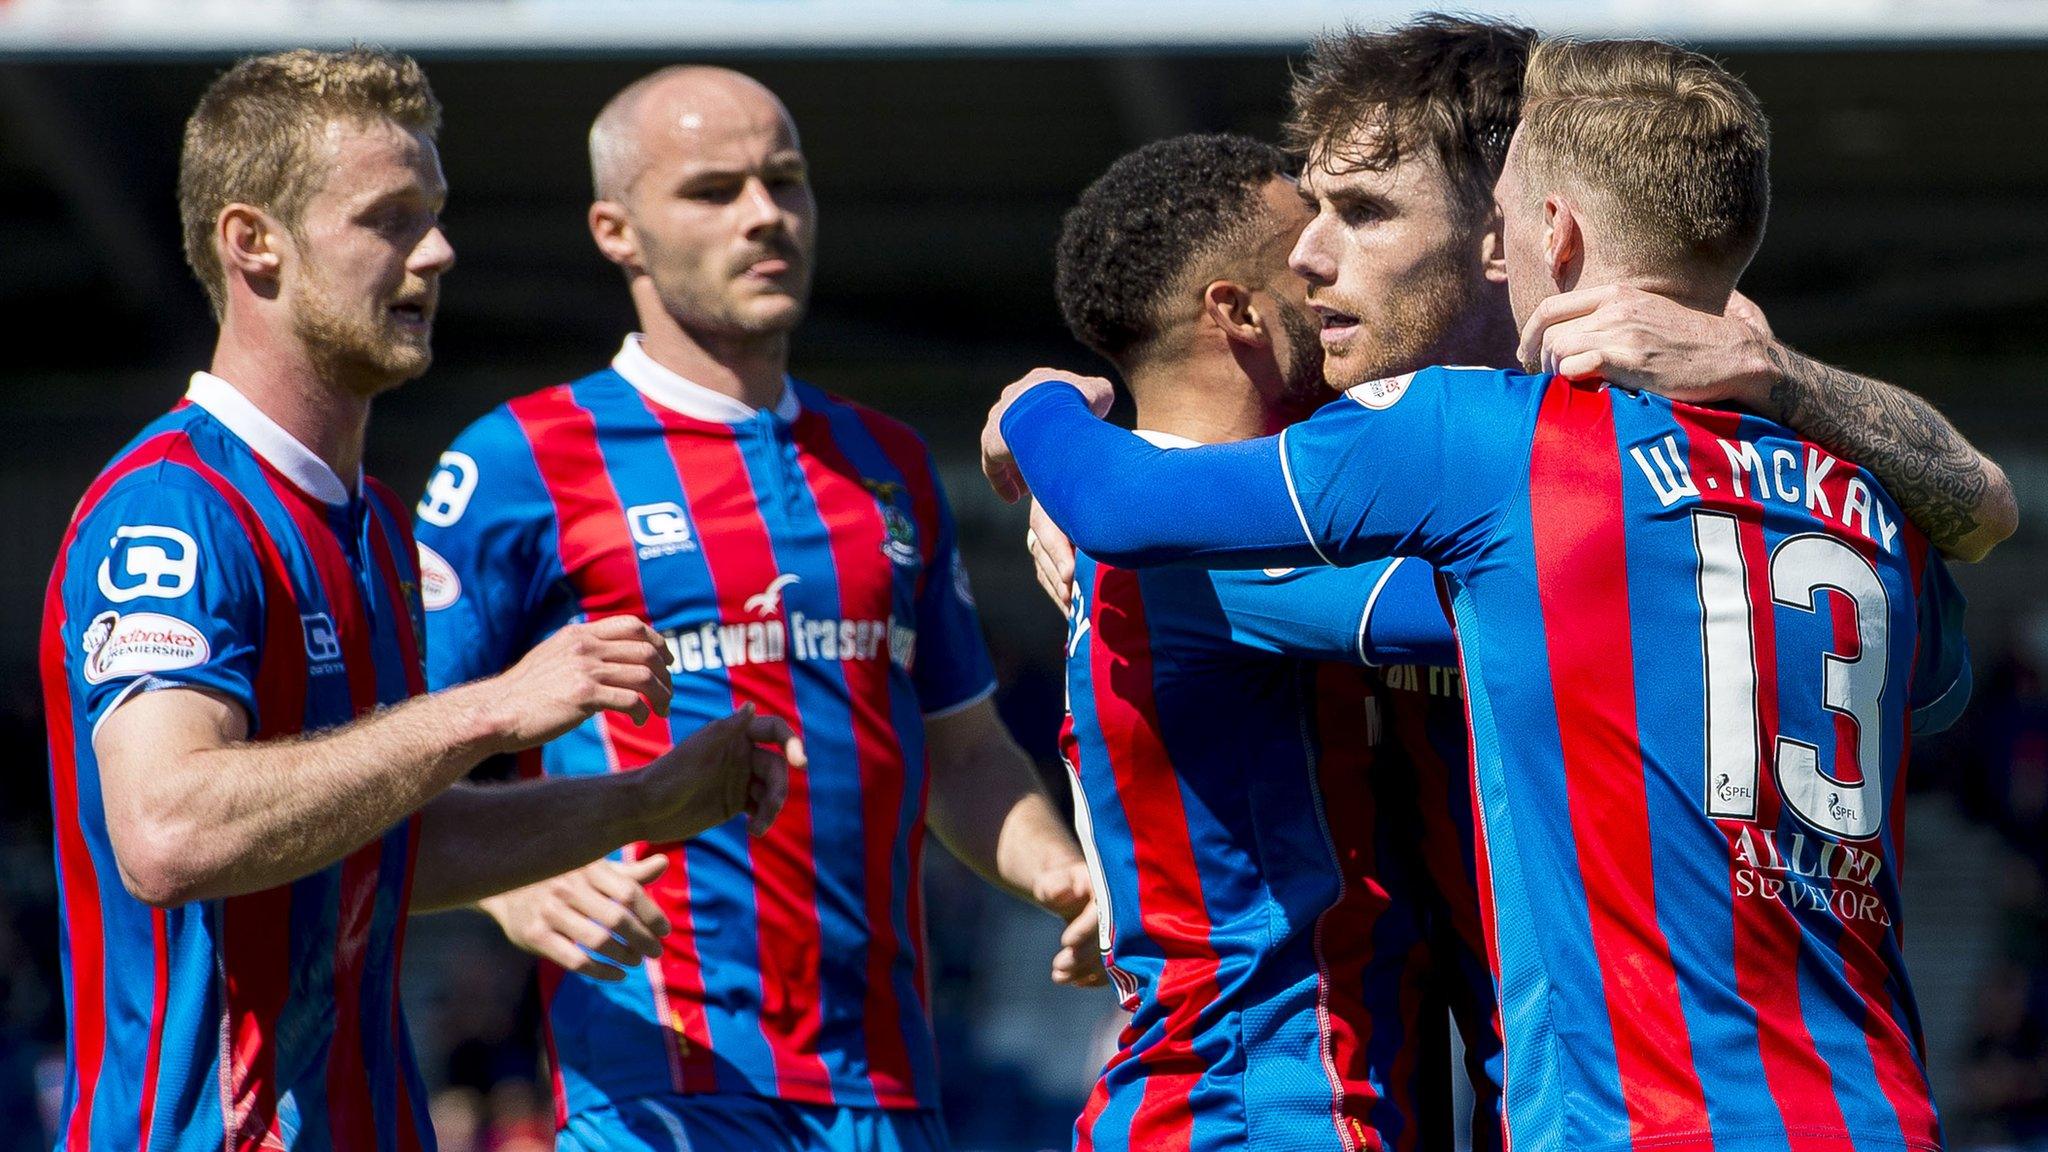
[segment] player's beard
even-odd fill
[[[1496,305],[1480,290],[1485,281],[1473,274],[1463,247],[1447,245],[1434,252],[1398,290],[1385,292],[1377,315],[1360,314],[1362,330],[1340,354],[1326,355],[1323,368],[1329,387],[1340,391],[1370,381],[1413,371],[1441,362],[1483,363],[1493,358],[1476,356],[1467,346],[1478,342],[1472,334],[1487,327],[1480,310]]]
[[[1327,385],[1324,378],[1324,355],[1320,337],[1320,323],[1313,313],[1285,299],[1278,299],[1279,333],[1288,356],[1282,383],[1282,401],[1314,408],[1327,399]]]
[[[311,266],[298,289],[292,314],[293,331],[325,379],[371,396],[424,374],[432,360],[430,333],[409,333],[392,320],[383,305],[348,307],[339,293],[333,291]]]

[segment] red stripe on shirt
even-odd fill
[[[918,1102],[902,1014],[892,974],[903,945],[895,929],[896,881],[893,860],[897,838],[912,831],[900,826],[907,767],[891,709],[891,665],[886,643],[880,659],[842,660],[859,767],[867,953],[867,971],[863,1019],[870,1080],[879,1107],[916,1107]],[[861,474],[839,449],[826,416],[806,409],[793,427],[805,478],[826,531],[838,582],[841,620],[893,619],[894,565],[881,550],[888,537],[876,497],[861,482]],[[915,871],[905,880],[913,889],[921,884]]]
[[[98,871],[85,840],[78,803],[77,737],[67,665],[66,614],[62,587],[80,526],[119,479],[159,463],[183,433],[166,432],[145,440],[102,473],[83,495],[61,542],[45,595],[39,656],[50,750],[56,845],[62,874],[64,929],[70,957],[73,1071],[77,1078],[76,1096],[62,1143],[67,1152],[86,1152],[90,1138],[93,1103],[106,1043],[105,997],[105,933],[101,914]],[[148,1076],[152,1087],[161,1032],[160,1022],[152,1037]],[[160,975],[155,1000],[161,1005],[166,986]],[[143,1130],[146,1142],[148,1105],[145,1101]],[[164,960],[158,951],[159,972]]]
[[[524,433],[556,513],[560,559],[586,620],[624,614],[646,620],[648,615],[638,564],[623,506],[607,475],[592,415],[576,403],[568,386],[559,386],[510,401],[507,408]],[[649,891],[673,923],[658,965],[654,996],[670,1061],[673,1088],[679,1092],[709,1091],[716,1087],[698,951],[690,913],[688,863],[679,849]],[[617,770],[638,768],[664,753],[673,743],[665,721],[655,717],[638,726],[622,712],[604,712],[599,727]],[[627,854],[632,857],[648,855],[648,845],[632,845]]]
[[[328,1121],[337,1148],[370,1147],[376,1143],[374,1108],[363,1047],[362,990],[365,957],[376,905],[382,849],[381,838],[374,837],[346,855],[341,863],[331,977],[335,1014],[327,1064]],[[298,529],[310,555],[340,648],[353,717],[361,717],[376,709],[378,693],[371,624],[356,574],[345,550],[354,544],[340,540],[331,521],[333,510],[261,460],[265,480]]]
[[[1369,785],[1374,753],[1367,741],[1371,686],[1360,669],[1322,664],[1313,670],[1315,721],[1320,744],[1316,767],[1323,819],[1337,860],[1340,896],[1316,918],[1313,936],[1320,988],[1317,1028],[1325,1072],[1331,1078],[1332,1120],[1345,1149],[1382,1147],[1370,1113],[1381,1098],[1370,1077],[1368,1051],[1375,1022],[1363,996],[1367,969],[1375,958],[1374,925],[1392,903],[1380,878],[1377,795]],[[1391,1068],[1390,1093],[1413,1120],[1410,1068]],[[1398,1031],[1414,1024],[1413,1013],[1386,1024]],[[1403,1125],[1403,1148],[1413,1147],[1415,1124]],[[1413,1035],[1404,1035],[1404,1055],[1412,1057]]]
[[[406,856],[407,870],[401,887],[400,912],[394,930],[392,970],[394,980],[402,970],[413,885],[417,873],[412,863],[417,860],[423,820],[417,811],[408,819]],[[396,1070],[396,1100],[398,1152],[422,1152],[423,1144],[419,1113],[410,1095],[411,1090],[406,1069],[401,1067]],[[401,1011],[401,998],[396,993],[391,997],[389,1041],[395,1045],[409,1044]]]
[[[911,428],[863,406],[848,404],[904,480],[912,497],[913,518],[918,528],[922,564],[913,594],[921,599],[930,580],[951,580],[951,572],[933,572],[941,532],[940,491],[926,447]],[[926,818],[931,781],[927,771],[922,779],[910,835],[908,902],[907,918],[915,959],[918,989],[924,1013],[930,1013],[929,973],[925,948],[926,942],[923,863],[928,827]]]
[[[388,487],[373,478],[364,477],[369,496],[381,505],[389,521],[380,521],[372,535],[373,557],[383,584],[386,600],[398,617],[396,627],[408,696],[419,696],[426,692],[425,672],[412,595],[408,595],[397,555],[401,550],[417,556],[409,513]],[[417,811],[408,820],[405,875],[402,881],[394,935],[393,973],[401,972],[406,926],[408,919],[422,819]],[[395,1118],[398,1152],[420,1152],[422,1146],[407,1077],[401,1067],[395,1079]],[[402,1042],[404,1025],[396,995],[392,997],[387,1036],[393,1044]]]
[[[275,1027],[289,998],[291,885],[225,898],[221,903],[221,946],[225,991],[222,1067],[224,1124],[232,1152],[254,1152],[278,1131]],[[256,684],[258,716],[253,740],[273,739],[303,732],[309,676],[297,596],[288,566],[259,515],[231,481],[200,459],[187,441],[178,442],[167,457],[199,474],[225,499],[252,543],[264,581],[265,619],[263,647]]]
[[[1209,939],[1211,928],[1179,780],[1163,742],[1154,696],[1151,642],[1138,575],[1102,565],[1097,568],[1090,657],[1099,726],[1132,837],[1142,930],[1163,958],[1154,998],[1167,1011],[1159,1039],[1138,1057],[1147,1070],[1143,1094],[1131,1120],[1128,1140],[1134,1149],[1187,1149],[1193,1136],[1189,1094],[1208,1067],[1192,1044],[1204,1023],[1201,1012],[1217,1000],[1219,957]]]
[[[1860,1028],[1882,1092],[1899,1120],[1901,1139],[1926,1147],[1940,1146],[1940,1131],[1921,1054],[1924,1046],[1915,1021],[1910,1032],[1893,1011],[1899,1004],[1889,983],[1894,974],[1886,954],[1888,946],[1902,957],[1902,941],[1895,929],[1867,916],[1840,917],[1844,930],[1838,945],[1843,970],[1862,1003]],[[1884,802],[1891,805],[1879,834],[1885,840],[1868,846],[1891,859],[1897,885],[1903,882],[1898,849],[1903,843],[1904,788],[1907,764],[1903,749]],[[1838,713],[1832,715],[1837,741],[1834,775],[1845,782],[1877,775],[1880,767],[1857,765],[1858,728],[1852,718]],[[1859,478],[1870,490],[1868,528],[1878,533],[1879,485],[1866,473],[1844,460],[1823,484],[1837,512],[1846,509],[1848,482]],[[1861,653],[1855,609],[1845,594],[1829,590],[1836,652],[1846,658]],[[1925,544],[1918,532],[1901,523],[1899,541],[1906,551],[1908,577],[1916,577],[1924,562]],[[1884,563],[1876,543],[1852,531],[1835,534],[1879,571]],[[1910,713],[1910,685],[1887,685],[1886,695]],[[1838,880],[1834,887],[1877,899],[1876,887]],[[1858,776],[1841,775],[1848,765],[1858,766]],[[1889,605],[1867,605],[1865,611],[1885,611]],[[1910,715],[1903,718],[1902,733],[1910,729]]]
[[[1759,885],[1768,872],[1745,863],[1744,857],[1762,864],[1775,856],[1774,833],[1785,815],[1772,758],[1779,729],[1778,655],[1769,574],[1769,549],[1762,525],[1762,507],[1754,496],[1737,494],[1731,486],[1706,485],[1699,494],[1700,507],[1736,517],[1755,648],[1757,754],[1755,820],[1716,819],[1729,844],[1734,967],[1737,993],[1754,1011],[1759,1055],[1767,1085],[1794,1148],[1815,1149],[1808,1136],[1815,1131],[1841,1132],[1845,1123],[1833,1095],[1831,1078],[1802,1012],[1799,965],[1802,931],[1794,912],[1779,901],[1743,884]],[[1691,472],[1696,480],[1732,473],[1716,441],[1738,441],[1742,417],[1734,413],[1674,407],[1673,416],[1687,436]],[[1751,881],[1741,875],[1749,867]]]
[[[1634,653],[1629,614],[1628,559],[1622,521],[1622,481],[1610,397],[1606,392],[1572,386],[1559,379],[1549,385],[1540,408],[1529,468],[1536,571],[1574,842],[1623,1096],[1634,1138],[1708,1129],[1704,1095],[1696,1073],[1669,945],[1657,917],[1647,790],[1633,694],[1625,688]]]
[[[775,1067],[778,1094],[787,1099],[831,1104],[830,1075],[819,1052],[822,1016],[819,978],[822,934],[817,907],[817,879],[808,775],[794,772],[784,808],[767,835],[747,840],[756,900],[761,986],[761,1028]],[[746,621],[761,617],[745,603],[768,588],[780,573],[769,530],[734,431],[726,425],[695,420],[643,399],[663,428],[712,584],[720,621]],[[785,717],[801,738],[804,724],[796,706],[791,660],[727,666],[728,683],[734,706],[752,702],[762,714]],[[779,599],[766,611],[787,617],[786,600]]]

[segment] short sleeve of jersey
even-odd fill
[[[1286,476],[1304,532],[1328,563],[1345,564],[1396,555],[1416,556],[1453,571],[1491,534],[1510,498],[1525,485],[1537,405],[1542,397],[1542,379],[1486,369],[1434,368],[1360,385],[1282,434],[1281,447]]]
[[[925,465],[933,488],[939,523],[938,537],[916,606],[918,635],[912,677],[922,711],[928,717],[946,715],[986,698],[995,690],[993,666],[982,633],[968,575],[958,552],[955,522],[944,490],[927,454]]]
[[[1322,567],[1264,571],[1218,571],[1207,574],[1214,592],[1220,633],[1233,644],[1286,656],[1369,664],[1404,663],[1444,664],[1456,660],[1453,635],[1436,597],[1427,565],[1413,560],[1377,561],[1347,569]]]
[[[442,455],[416,510],[415,530],[420,549],[429,687],[438,690],[502,671],[522,654],[534,626],[533,618],[553,571],[554,509],[522,430],[507,409],[499,408],[466,429]]]
[[[62,587],[66,621],[62,640],[75,698],[83,703],[87,727],[93,727],[133,690],[167,687],[205,688],[241,705],[253,730],[259,720],[255,690],[265,617],[265,584],[244,526],[219,493],[182,469],[167,464],[124,479],[81,519],[67,562]]]
[[[1910,695],[1912,731],[1924,734],[1945,730],[1961,715],[1973,688],[1968,649],[1962,626],[1965,601],[1941,555],[1930,551],[1923,573],[1917,603],[1919,619],[1919,640]]]

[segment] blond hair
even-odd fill
[[[1548,39],[1534,49],[1525,79],[1520,132],[1528,166],[1541,177],[1565,181],[1602,202],[1592,205],[1628,263],[1644,271],[1666,271],[1703,265],[1739,275],[1761,242],[1769,205],[1769,127],[1750,89],[1712,59],[1661,42],[1642,40],[1582,41]]]
[[[441,108],[417,62],[405,55],[359,46],[340,51],[295,50],[244,58],[209,86],[185,127],[177,188],[186,260],[206,290],[217,319],[225,307],[226,282],[212,237],[220,212],[231,203],[245,203],[266,210],[294,229],[307,201],[326,179],[327,166],[318,149],[327,125],[339,121],[361,124],[387,121],[432,138],[440,126]]]

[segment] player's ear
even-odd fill
[[[1544,208],[1546,221],[1544,251],[1547,269],[1554,283],[1566,291],[1575,283],[1583,257],[1584,236],[1573,205],[1559,196],[1546,197]]]
[[[638,249],[637,236],[630,222],[625,206],[615,201],[599,199],[591,204],[587,219],[594,242],[604,257],[630,272],[641,271],[641,255]]]
[[[290,242],[286,229],[266,211],[248,204],[236,202],[226,205],[217,216],[214,242],[224,272],[231,277],[238,275],[256,283],[273,285],[280,275],[284,260],[284,249]]]
[[[1266,310],[1259,305],[1252,290],[1244,285],[1228,280],[1218,280],[1210,283],[1204,290],[1202,300],[1202,315],[1228,339],[1236,343],[1265,346],[1271,343]]]

